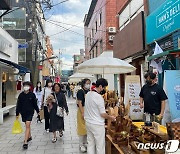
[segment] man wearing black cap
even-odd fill
[[[165,100],[169,99],[167,97],[167,96],[164,91],[162,87],[157,84],[156,83],[156,74],[149,72],[146,77],[146,84],[142,87],[139,97],[140,95],[140,107],[143,108],[144,106],[144,112],[152,115],[154,114],[159,116],[159,119],[162,119],[164,114],[165,106]]]
[[[26,128],[25,133],[25,137],[23,147],[25,149],[29,148],[28,147],[28,142],[32,140],[31,133],[31,129],[30,127],[34,112],[35,109],[38,114],[39,114],[39,109],[37,104],[37,100],[35,94],[31,92],[30,91],[31,83],[29,82],[25,82],[24,81],[23,86],[24,91],[21,93],[20,94],[18,98],[16,110],[16,118],[20,117],[19,116],[20,113],[21,115],[23,123],[24,121],[25,123]]]

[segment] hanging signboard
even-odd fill
[[[24,48],[28,48],[29,45],[26,43],[24,44],[18,44],[18,48],[20,49]]]
[[[128,75],[127,77],[126,75],[125,84],[125,94],[124,98],[125,106],[129,106],[129,115],[132,120],[142,120],[143,118],[143,109],[140,108],[140,101],[139,94],[141,89],[140,80],[140,76],[136,75]]]
[[[153,40],[157,40],[164,37],[180,28],[180,0],[166,0],[164,3],[151,14],[146,18],[146,28],[147,36],[146,34],[147,40],[147,45],[155,41]]]
[[[180,117],[180,70],[166,70],[165,73],[164,77],[166,90],[168,98],[169,107],[170,111],[171,119],[172,120],[176,119]]]

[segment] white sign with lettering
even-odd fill
[[[0,34],[0,51],[4,53],[5,53],[5,54],[10,56],[10,51],[12,47],[12,44],[4,37]]]

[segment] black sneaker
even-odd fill
[[[26,141],[28,142],[32,140],[32,137],[28,137],[30,138]]]
[[[23,147],[24,149],[28,149],[28,144],[23,144]]]

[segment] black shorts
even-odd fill
[[[32,121],[33,115],[22,115],[22,121],[24,122],[28,121]]]

